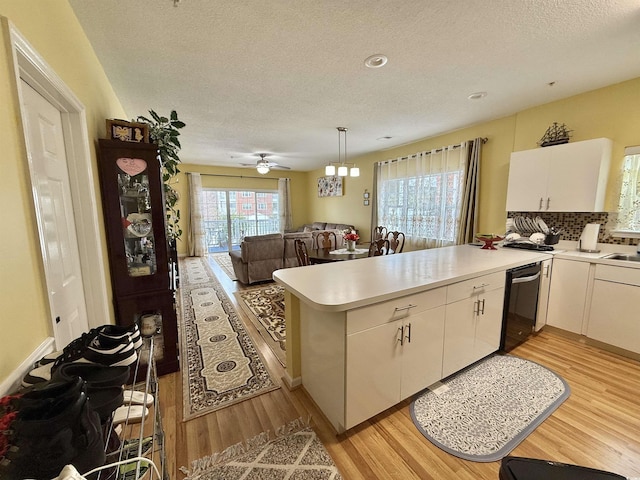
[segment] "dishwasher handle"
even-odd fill
[[[536,274],[529,276],[520,277],[516,278],[513,278],[511,283],[513,284],[524,283],[533,281],[537,280],[540,276],[542,272],[537,272]]]

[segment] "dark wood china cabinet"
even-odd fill
[[[144,333],[153,334],[158,373],[162,375],[179,370],[177,323],[175,301],[176,273],[175,257],[171,252],[165,230],[165,208],[161,170],[155,144],[100,139],[98,161],[115,313],[117,324],[126,326],[136,322]]]

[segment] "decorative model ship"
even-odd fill
[[[538,143],[539,146],[543,147],[567,143],[569,142],[570,134],[571,130],[564,124],[559,125],[557,122],[554,122],[546,131],[545,133]]]

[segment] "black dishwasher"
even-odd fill
[[[501,342],[501,350],[507,352],[523,342],[533,333],[536,321],[540,278],[541,272],[541,263],[534,263],[507,270]]]

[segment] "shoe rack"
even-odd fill
[[[142,349],[132,375],[134,383],[125,387],[126,396],[131,395],[136,401],[124,405],[114,412],[109,424],[105,426],[105,445],[121,444],[112,452],[107,451],[107,464],[89,473],[97,480],[169,480],[166,464],[165,439],[160,406],[157,364],[155,359],[156,339],[153,335],[144,338]]]

